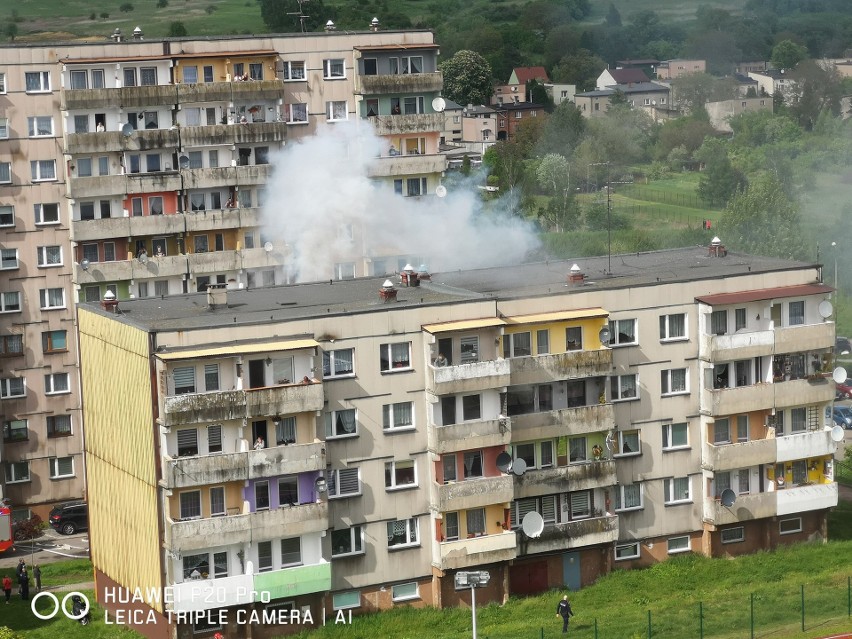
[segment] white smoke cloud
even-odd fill
[[[540,244],[531,225],[497,206],[485,212],[475,184],[456,187],[442,199],[432,196],[409,198],[394,193],[392,188],[368,177],[368,169],[388,143],[373,134],[368,122],[341,124],[315,136],[291,143],[272,160],[275,170],[268,184],[263,216],[266,229],[276,245],[285,244],[291,269],[299,281],[317,281],[334,278],[333,265],[339,262],[361,262],[364,256],[417,256],[434,272],[519,263]]]

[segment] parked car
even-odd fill
[[[852,341],[847,337],[842,336],[838,336],[836,339],[835,349],[835,353],[839,355],[852,354]]]
[[[848,429],[852,429],[852,407],[846,406],[834,406],[834,414],[839,415],[844,419],[846,424],[844,428]]]
[[[836,399],[852,399],[852,385],[845,383],[836,383]]]
[[[88,505],[84,502],[70,502],[56,506],[52,509],[49,515],[49,523],[54,529],[62,534],[69,535],[73,534],[81,530],[88,530]]]

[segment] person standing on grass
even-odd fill
[[[41,592],[41,572],[40,568],[37,564],[33,570],[34,584],[36,593]]]
[[[2,582],[3,588],[5,594],[5,598],[6,604],[9,604],[10,602],[12,587],[12,581],[8,575],[5,575]]]
[[[562,600],[558,603],[556,611],[557,617],[561,616],[563,620],[563,627],[562,632],[567,633],[569,622],[569,618],[574,615],[567,595],[564,595]]]
[[[29,574],[24,566],[19,578],[21,599],[25,600],[29,600]]]

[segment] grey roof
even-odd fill
[[[623,289],[677,282],[696,281],[695,296],[707,294],[710,290],[697,282],[757,272],[770,272],[797,269],[815,269],[820,265],[729,252],[726,257],[710,257],[706,246],[661,251],[581,258],[432,274],[432,280],[417,287],[400,287],[398,277],[390,276],[398,289],[397,302],[382,303],[378,294],[386,276],[229,291],[227,307],[207,310],[207,295],[203,293],[121,301],[118,315],[109,314],[96,303],[80,303],[80,307],[111,316],[149,331],[172,330],[241,325],[387,311],[396,308],[436,305],[488,299],[513,299],[603,289]],[[577,263],[586,278],[584,287],[568,288],[567,277],[573,263]]]
[[[575,97],[603,97],[612,95],[619,91],[626,95],[637,93],[648,93],[655,92],[666,93],[670,91],[670,87],[653,82],[643,82],[630,85],[612,85],[604,89],[585,92],[575,94]]]

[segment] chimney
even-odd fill
[[[568,277],[568,284],[573,287],[579,287],[584,285],[584,279],[585,277],[580,268],[575,262],[571,268]]]
[[[101,301],[101,307],[106,311],[112,313],[117,313],[118,301],[114,293],[109,289],[104,295]]]
[[[333,21],[329,19],[326,24],[324,28],[325,32],[331,32],[336,30],[336,27]]]
[[[381,288],[379,292],[380,298],[384,304],[386,303],[397,300],[397,290],[390,279],[386,279]]]
[[[722,244],[720,239],[718,236],[714,236],[711,241],[708,251],[708,256],[713,257],[725,257],[727,253],[726,247]]]
[[[120,28],[116,28],[114,32],[110,37],[115,43],[119,43],[123,41],[123,37]]]
[[[143,32],[140,26],[136,26],[134,30],[133,31],[133,39],[139,41],[143,40]]]
[[[214,310],[218,308],[227,307],[228,298],[226,284],[210,284],[207,289],[207,298],[208,310]]]
[[[370,27],[370,31],[375,32],[379,31],[379,21],[377,17],[375,17],[371,20]]]
[[[400,279],[402,284],[407,287],[417,287],[420,285],[419,278],[417,273],[411,264],[406,264],[403,270],[400,274]]]
[[[425,281],[431,281],[431,276],[425,264],[421,264],[417,271],[418,280],[422,282]]]

